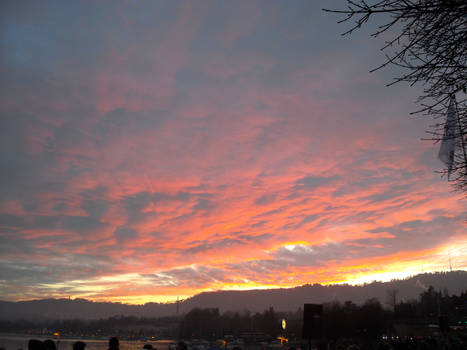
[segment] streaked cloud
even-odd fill
[[[15,300],[53,296],[72,296],[103,300],[136,302],[172,300],[205,290],[286,287],[307,283],[358,282],[446,269],[446,254],[451,254],[454,268],[467,269],[465,205],[438,174],[437,146],[420,141],[428,121],[409,117],[417,91],[405,86],[386,88],[391,71],[367,72],[381,61],[378,42],[359,32],[350,39],[338,36],[343,28],[334,23],[336,19],[320,10],[327,2],[300,1],[292,4],[259,1],[231,2],[102,2],[98,3],[49,1],[32,4],[8,0],[2,7],[4,60],[1,66],[0,191],[0,299]]]

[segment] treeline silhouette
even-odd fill
[[[65,335],[77,335],[85,337],[115,335],[126,337],[162,337],[189,339],[193,338],[211,340],[222,338],[227,334],[239,337],[249,334],[260,334],[271,339],[284,334],[290,339],[300,339],[302,333],[303,311],[300,307],[294,312],[278,312],[271,307],[263,312],[253,313],[247,310],[240,312],[227,311],[221,314],[218,308],[194,308],[187,313],[180,316],[151,318],[143,318],[132,316],[118,316],[96,320],[81,320],[77,319],[34,322],[25,320],[9,321],[0,321],[0,332],[59,332]],[[388,299],[383,303],[374,297],[358,305],[351,301],[342,302],[336,301],[323,304],[323,313],[320,321],[322,325],[322,337],[330,339],[335,339],[343,337],[358,337],[364,339],[375,339],[383,334],[395,334],[395,325],[402,323],[425,325],[438,324],[443,320],[448,325],[462,325],[467,328],[467,290],[458,295],[449,295],[447,290],[437,291],[431,286],[420,295],[418,300],[404,301],[397,301],[397,290],[388,290]],[[282,318],[287,320],[287,327],[285,331],[280,327]]]
[[[297,314],[276,313],[273,307],[271,307],[260,314],[259,312],[252,314],[247,310],[240,312],[226,312],[221,315],[217,308],[209,309],[203,309],[197,308],[193,309],[184,316],[180,324],[180,337],[184,339],[194,338],[198,338],[210,340],[221,338],[226,334],[238,337],[245,333],[262,333],[273,337],[276,336],[279,330],[279,319],[282,317],[299,322],[299,315]],[[298,322],[292,322],[298,326]]]
[[[384,305],[376,298],[367,299],[361,306],[349,301],[342,303],[337,301],[323,304],[323,313],[321,318],[322,328],[322,336],[329,339],[335,339],[343,337],[359,337],[369,339],[374,339],[383,334],[395,334],[394,325],[398,323],[421,324],[439,324],[441,318],[451,325],[467,325],[467,290],[458,296],[454,295],[450,296],[447,290],[442,292],[430,287],[422,293],[418,300],[414,300],[394,303],[394,291],[388,291],[388,300]],[[185,315],[180,324],[180,334],[183,339],[194,338],[212,339],[223,334],[230,334],[237,336],[250,332],[259,332],[267,334],[274,338],[285,333],[292,339],[301,339],[303,312],[300,307],[295,313],[287,313],[275,312],[272,307],[262,313],[251,314],[247,311],[240,313],[225,313],[220,315],[218,309],[203,309],[195,308]],[[282,318],[287,319],[287,328],[285,332],[280,327]]]
[[[44,334],[51,334],[58,331],[62,336],[83,337],[107,337],[113,335],[130,338],[150,337],[154,336],[171,338],[178,336],[178,328],[180,323],[181,317],[152,317],[154,318],[118,315],[110,317],[106,319],[88,320],[78,319],[52,320],[27,320],[23,319],[10,321],[0,320],[0,332],[9,333]]]

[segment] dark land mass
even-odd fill
[[[389,301],[388,291],[397,290],[397,302],[418,299],[420,294],[427,290],[429,286],[433,286],[436,291],[440,291],[445,294],[458,295],[467,289],[467,271],[453,271],[449,272],[420,274],[406,279],[387,282],[376,282],[355,286],[344,284],[323,286],[319,284],[307,285],[293,288],[261,290],[204,292],[179,302],[178,307],[176,303],[147,303],[143,305],[133,305],[105,302],[94,302],[83,299],[47,299],[16,302],[0,301],[0,320],[11,320],[26,319],[30,320],[51,319],[80,319],[87,320],[105,318],[113,316],[160,317],[177,315],[177,308],[180,315],[184,314],[195,308],[218,308],[220,312],[248,310],[252,312],[261,312],[273,306],[276,311],[293,312],[303,307],[303,303],[325,303],[335,301],[344,302],[348,300],[360,305],[370,298],[376,298],[383,304]]]

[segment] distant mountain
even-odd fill
[[[118,303],[102,302],[95,302],[82,299],[43,299],[41,300],[35,300],[16,302],[12,302],[0,301],[0,320],[7,320],[24,319],[28,320],[51,319],[93,319],[106,318],[123,315],[127,316],[148,317],[156,317],[175,314],[176,307],[175,304],[169,304],[147,303],[143,305],[131,305]]]
[[[202,293],[184,301],[180,306],[181,312],[186,312],[195,307],[219,307],[220,311],[231,310],[238,310],[263,311],[271,306],[280,311],[295,311],[305,303],[321,303],[336,300],[343,302],[349,300],[359,304],[370,298],[374,297],[384,303],[388,300],[387,291],[393,289],[398,289],[398,300],[404,300],[417,299],[421,293],[431,285],[437,290],[447,290],[449,294],[459,294],[467,289],[467,271],[452,271],[454,272],[431,273],[420,274],[413,277],[401,280],[395,280],[388,282],[376,282],[355,286],[344,284],[322,286],[321,284],[308,285],[287,289],[254,290],[244,291],[222,291]]]
[[[219,308],[221,312],[229,310],[240,311],[247,309],[253,312],[263,311],[271,306],[278,311],[295,311],[305,303],[321,303],[335,300],[343,302],[349,300],[359,304],[370,298],[378,298],[383,304],[388,300],[387,291],[394,289],[398,290],[398,300],[404,300],[417,299],[422,292],[431,285],[437,290],[447,290],[450,295],[458,295],[463,291],[467,290],[467,271],[455,271],[449,272],[420,274],[410,278],[385,282],[374,282],[357,286],[344,284],[323,286],[319,284],[299,286],[294,288],[262,290],[205,292],[194,296],[179,303],[179,314],[185,313],[195,307],[204,308]],[[23,319],[33,320],[42,319],[69,319],[73,318],[88,319],[106,318],[119,315],[145,317],[153,317],[172,316],[176,314],[177,307],[175,303],[162,304],[156,303],[149,303],[142,305],[132,305],[117,303],[94,302],[83,299],[45,299],[17,302],[0,301],[0,319],[6,320]]]

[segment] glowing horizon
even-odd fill
[[[460,253],[458,244],[454,246],[447,246],[433,252],[428,252],[430,255],[430,264],[427,266],[426,258],[413,261],[414,257],[411,256],[412,263],[402,262],[393,262],[388,270],[389,271],[374,269],[368,272],[360,272],[354,275],[349,276],[345,275],[339,280],[321,282],[317,280],[304,281],[303,283],[290,285],[286,284],[274,284],[264,285],[251,283],[251,281],[246,281],[242,284],[226,284],[219,286],[208,287],[195,291],[191,294],[154,295],[120,296],[116,296],[97,298],[88,298],[88,294],[81,295],[76,293],[75,298],[80,298],[98,302],[118,302],[127,304],[140,305],[150,302],[163,303],[173,303],[178,300],[182,301],[204,292],[229,291],[263,290],[283,288],[292,288],[309,284],[331,285],[336,284],[362,285],[366,283],[379,282],[386,282],[396,279],[403,280],[427,272],[445,272],[452,267],[452,257],[446,262],[446,251],[456,251],[454,258],[454,262],[465,261],[465,259],[457,260],[456,257],[465,257],[467,252],[465,248]],[[105,276],[100,278],[104,282],[112,282],[125,280],[141,282],[142,277],[135,274],[131,274],[126,276]],[[106,290],[97,286],[100,282],[94,281],[70,281],[66,282],[61,285],[52,285],[47,287],[55,289],[61,286],[80,285],[90,283],[98,291]],[[466,271],[466,265],[458,266],[454,271]],[[56,298],[62,298],[67,296],[57,295]],[[420,267],[420,262],[426,263]],[[79,293],[79,287],[74,290]],[[193,269],[197,266],[191,266]],[[17,301],[23,301],[22,298]]]
[[[439,146],[421,139],[432,120],[410,117],[419,91],[403,85],[384,87],[393,78],[393,68],[367,73],[381,62],[380,41],[369,39],[367,29],[343,38],[344,27],[322,10],[327,1],[298,1],[292,4],[257,1],[215,2],[101,2],[94,4],[78,1],[73,4],[52,0],[41,2],[6,1],[0,14],[4,28],[1,95],[2,123],[0,130],[0,300],[24,300],[58,297],[137,303],[170,300],[212,290],[292,287],[309,283],[361,283],[446,270],[449,256],[455,270],[467,270],[467,213],[464,199],[436,171],[443,167],[437,156]]]
[[[195,294],[187,295],[158,295],[156,296],[152,295],[113,297],[106,297],[94,299],[92,298],[87,298],[86,295],[76,295],[72,298],[69,296],[71,300],[78,299],[83,299],[95,302],[112,302],[133,305],[143,305],[147,303],[151,303],[172,304],[178,302],[176,301],[182,302],[199,294],[206,292],[237,291],[262,290],[285,289],[290,289],[307,285],[316,284],[320,284],[324,286],[329,285],[335,285],[346,284],[354,286],[359,286],[374,282],[388,282],[395,279],[400,280],[408,279],[424,272],[422,271],[414,274],[408,273],[395,274],[391,273],[378,273],[349,280],[334,282],[327,282],[323,283],[317,282],[309,282],[301,285],[285,286],[281,285],[267,286],[260,285],[254,286],[232,286],[228,285],[224,288],[220,289],[209,288],[204,290],[198,290]],[[433,270],[429,273],[442,272],[448,272],[448,270]],[[14,301],[26,301],[37,300],[29,298],[30,299],[19,299]],[[60,295],[55,297],[57,299],[65,299],[68,297]],[[452,270],[453,272],[458,271],[465,271],[465,269],[460,270]],[[380,278],[383,274],[384,278]]]

